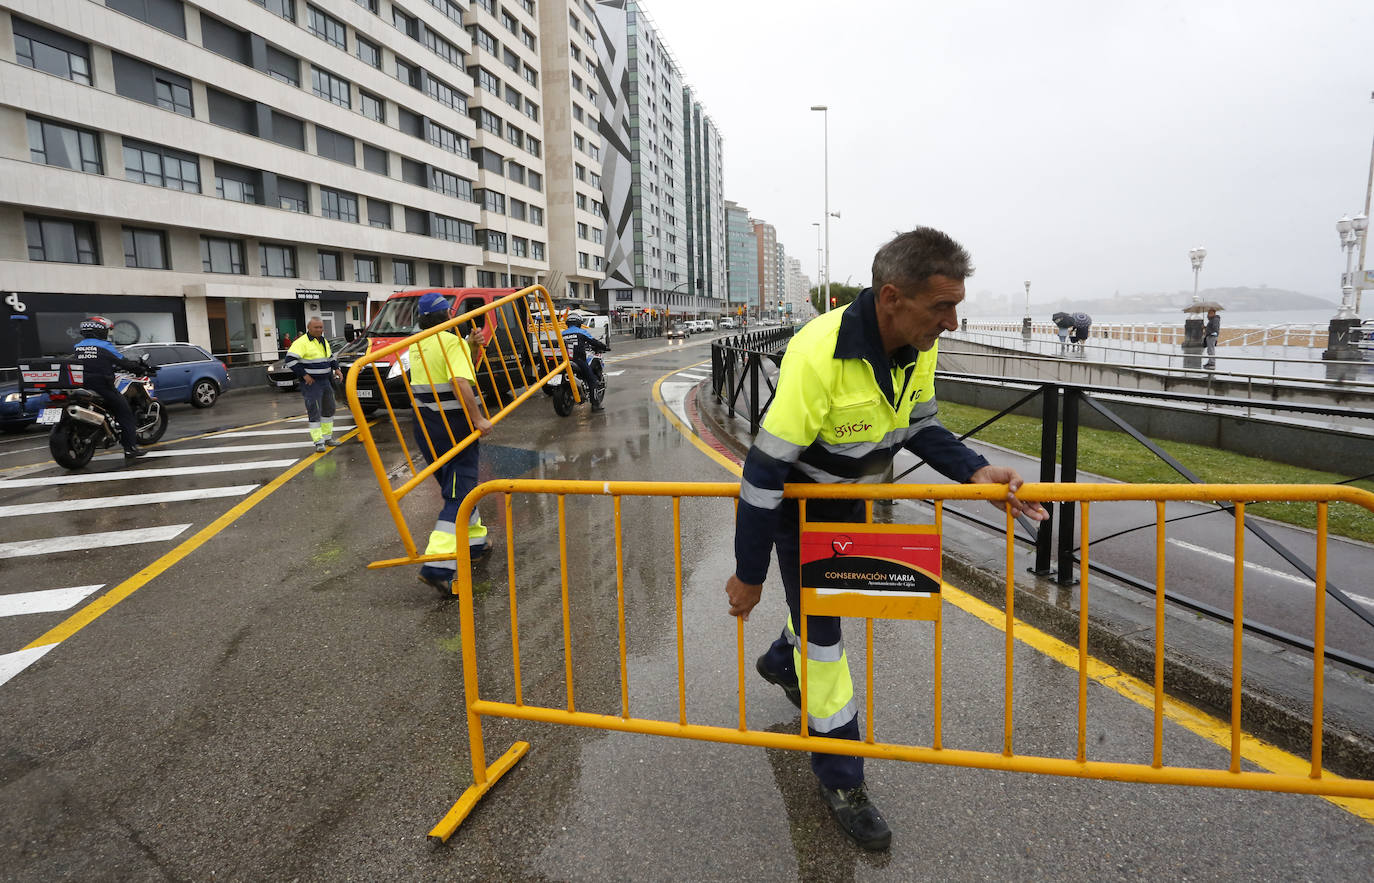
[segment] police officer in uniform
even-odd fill
[[[114,379],[116,369],[142,374],[149,369],[144,361],[125,358],[108,340],[114,323],[102,316],[93,316],[81,322],[79,328],[84,337],[74,348],[75,360],[83,369],[82,386],[98,394],[118,422],[125,457],[131,459],[144,456],[146,452],[138,447],[136,421],[129,403],[116,389]]]
[[[783,499],[783,483],[880,483],[898,449],[908,449],[957,482],[1008,484],[1012,510],[1041,521],[1048,516],[1042,507],[1013,497],[1023,481],[1010,467],[992,466],[939,423],[933,385],[939,334],[957,329],[957,307],[966,294],[964,280],[973,272],[967,252],[944,232],[920,227],[883,245],[873,261],[872,284],[846,308],[815,317],[792,338],[782,362],[775,396],[743,467],[735,535],[736,572],[725,585],[732,615],[746,617],[759,600],[771,549],[775,546],[790,615],[779,637],[757,661],[756,670],[800,708],[798,637],[800,585],[798,501]],[[808,728],[812,735],[859,740],[859,720],[838,617],[808,617]],[[891,830],[865,792],[862,757],[814,753],[811,760],[823,798],[840,827],[863,848],[882,851],[890,846]],[[861,501],[809,500],[808,521],[864,521]]]
[[[291,344],[283,365],[296,375],[305,401],[311,439],[318,453],[339,443],[333,436],[333,418],[335,411],[335,399],[331,379],[342,381],[342,375],[328,340],[323,337],[323,321],[317,317],[308,320],[306,333]]]
[[[455,446],[450,437],[459,442],[474,429],[480,433],[489,433],[493,425],[484,417],[474,394],[475,376],[468,344],[452,331],[444,331],[412,344],[408,349],[409,381],[420,414],[414,429],[415,440],[427,462],[432,463]],[[461,503],[478,481],[479,443],[475,440],[433,474],[440,488],[444,503],[424,553],[451,556],[447,559],[423,564],[418,578],[444,595],[450,595],[457,565],[452,557],[457,547],[455,520]],[[427,292],[418,299],[419,324],[422,329],[434,327],[451,319],[449,302],[437,292]],[[475,507],[466,530],[472,561],[478,560],[491,551],[485,527]],[[458,419],[460,411],[467,419]]]

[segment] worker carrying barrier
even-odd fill
[[[804,714],[796,733],[758,730],[747,725],[745,624],[735,619],[735,671],[727,686],[719,644],[707,660],[702,644],[714,621],[693,621],[694,647],[687,647],[684,624],[683,503],[711,508],[708,517],[725,518],[740,489],[737,483],[503,480],[482,483],[463,500],[459,523],[486,497],[499,495],[504,505],[507,594],[488,588],[481,623],[477,622],[469,550],[460,544],[455,557],[461,622],[461,658],[473,783],[430,833],[431,840],[446,841],[486,793],[531,747],[518,741],[491,764],[486,761],[482,718],[497,717],[733,744],[1094,779],[1290,792],[1351,798],[1374,798],[1374,780],[1337,777],[1322,770],[1328,505],[1336,500],[1374,511],[1374,494],[1353,487],[1320,485],[1023,484],[1016,493],[1020,501],[1079,503],[1081,517],[1076,743],[1056,757],[1016,753],[1013,717],[1015,618],[1014,521],[1005,485],[787,485],[783,496],[801,501],[802,646],[806,646],[806,618],[820,613],[865,619],[865,728],[859,741],[809,735]],[[1313,668],[1310,764],[1302,775],[1242,769],[1241,695],[1246,503],[1271,500],[1307,502],[1316,506],[1316,563],[1312,599]],[[1164,714],[1166,501],[1194,501],[1232,504],[1235,526],[1229,764],[1214,769],[1165,764]],[[1106,501],[1153,502],[1157,588],[1154,601],[1153,747],[1149,763],[1091,759],[1088,748],[1088,680],[1101,664],[1088,657],[1090,521],[1092,505]],[[945,594],[958,592],[940,579],[940,541],[946,501],[986,500],[1005,509],[1005,641],[1000,750],[988,750],[987,732],[975,747],[951,747],[943,731],[942,616]],[[902,733],[907,741],[878,740],[874,720],[874,618],[926,621],[932,631],[931,706],[929,739]],[[652,604],[666,618],[668,556],[672,556],[677,696],[638,693],[632,710],[626,624],[636,627],[646,618],[635,604]],[[833,524],[806,522],[806,500],[841,499],[866,500],[867,522]],[[920,525],[874,524],[874,500],[933,501],[934,522]],[[575,657],[573,623],[609,623],[613,617],[618,638],[618,698],[610,666],[616,639],[580,632]],[[548,548],[557,535],[559,585],[553,585],[548,560],[520,558],[517,541]],[[613,529],[574,528],[578,541],[569,548],[569,511]],[[688,715],[688,658],[707,667],[692,671],[694,716]],[[798,674],[805,709],[809,676],[803,653]],[[626,519],[634,525],[634,542],[627,547],[621,530]],[[710,690],[701,687],[706,669],[718,675]],[[521,641],[521,610],[534,636]],[[916,718],[906,710],[894,718],[906,724]],[[1148,685],[1135,693],[1148,708]],[[604,537],[605,549],[590,548],[597,537]],[[721,597],[720,629],[728,628]],[[979,663],[996,667],[996,656]]]
[[[417,390],[411,380],[410,352],[417,352],[424,365],[424,376],[449,377],[472,376],[480,393],[475,399],[484,418],[495,424],[547,384],[553,377],[563,374],[576,397],[577,388],[559,322],[532,323],[529,315],[541,309],[552,316],[552,300],[544,286],[536,285],[495,298],[485,289],[424,289],[393,295],[387,304],[412,327],[422,298],[437,295],[448,300],[451,319],[366,353],[350,364],[345,380],[345,395],[385,502],[398,531],[406,557],[372,563],[372,567],[425,563],[450,557],[421,554],[398,503],[480,438],[465,410],[432,400],[439,394],[428,388]],[[369,418],[380,408],[386,409],[386,422],[409,467],[409,477],[393,485],[388,467],[383,464]],[[465,348],[416,345],[452,331],[469,345]],[[412,454],[412,444],[422,444],[420,464]],[[430,420],[421,419],[421,409],[429,406]],[[454,358],[467,360],[465,367],[448,363]],[[411,413],[403,425],[397,410]],[[417,430],[414,438],[405,430],[412,424]],[[429,358],[441,360],[443,364],[428,365]]]

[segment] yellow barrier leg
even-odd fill
[[[437,844],[446,842],[485,795],[507,771],[511,769],[528,751],[530,747],[528,742],[518,741],[494,763],[486,769],[486,781],[471,785],[449,811],[434,827],[427,835],[430,841]]]

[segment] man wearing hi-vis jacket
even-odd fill
[[[908,449],[957,482],[1008,484],[1011,509],[1040,521],[1048,516],[1039,504],[1019,502],[1013,494],[1023,481],[1013,468],[995,466],[963,444],[938,421],[934,387],[938,336],[958,328],[957,307],[965,295],[964,280],[973,272],[967,252],[944,232],[920,227],[883,245],[873,261],[872,284],[847,307],[812,319],[790,342],[780,368],[775,396],[744,464],[735,532],[736,572],[725,585],[732,615],[746,618],[760,598],[771,549],[775,546],[790,616],[779,637],[757,661],[757,671],[800,708],[799,663],[800,550],[798,501],[783,499],[783,483],[881,483],[898,449]],[[859,740],[859,719],[838,617],[809,616],[807,621],[808,727],[811,735]],[[819,780],[821,795],[843,831],[865,849],[882,850],[890,846],[891,830],[867,796],[861,757],[812,753],[812,767]],[[864,520],[862,502],[851,500],[809,500],[808,521],[856,522]]]
[[[342,377],[337,360],[328,341],[323,335],[323,321],[316,316],[307,322],[307,332],[291,344],[283,365],[297,376],[305,402],[310,435],[316,451],[321,452],[338,444],[333,435],[333,418],[335,411],[335,398],[331,379],[341,381]]]
[[[475,376],[468,344],[452,331],[443,331],[412,344],[408,349],[409,381],[419,412],[413,436],[428,464],[437,460],[475,429],[480,435],[491,431],[493,425],[483,416],[473,391]],[[446,559],[424,563],[418,578],[444,595],[450,595],[456,570],[457,531],[456,518],[462,501],[478,482],[479,444],[476,439],[433,474],[441,489],[444,504],[430,537],[424,554],[446,555]],[[432,291],[421,295],[418,305],[419,325],[424,330],[450,320],[450,304],[444,296]],[[473,561],[481,558],[490,550],[486,529],[474,507],[466,532]]]

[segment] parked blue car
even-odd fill
[[[199,347],[188,343],[160,343],[136,344],[121,348],[124,356],[135,359],[147,356],[151,365],[158,367],[154,382],[154,397],[163,404],[186,402],[197,408],[207,408],[213,405],[221,393],[229,388],[229,378],[226,366]]]
[[[50,403],[46,392],[31,394],[27,396],[21,396],[17,381],[0,385],[0,431],[9,432],[20,432],[36,421],[38,413]]]

